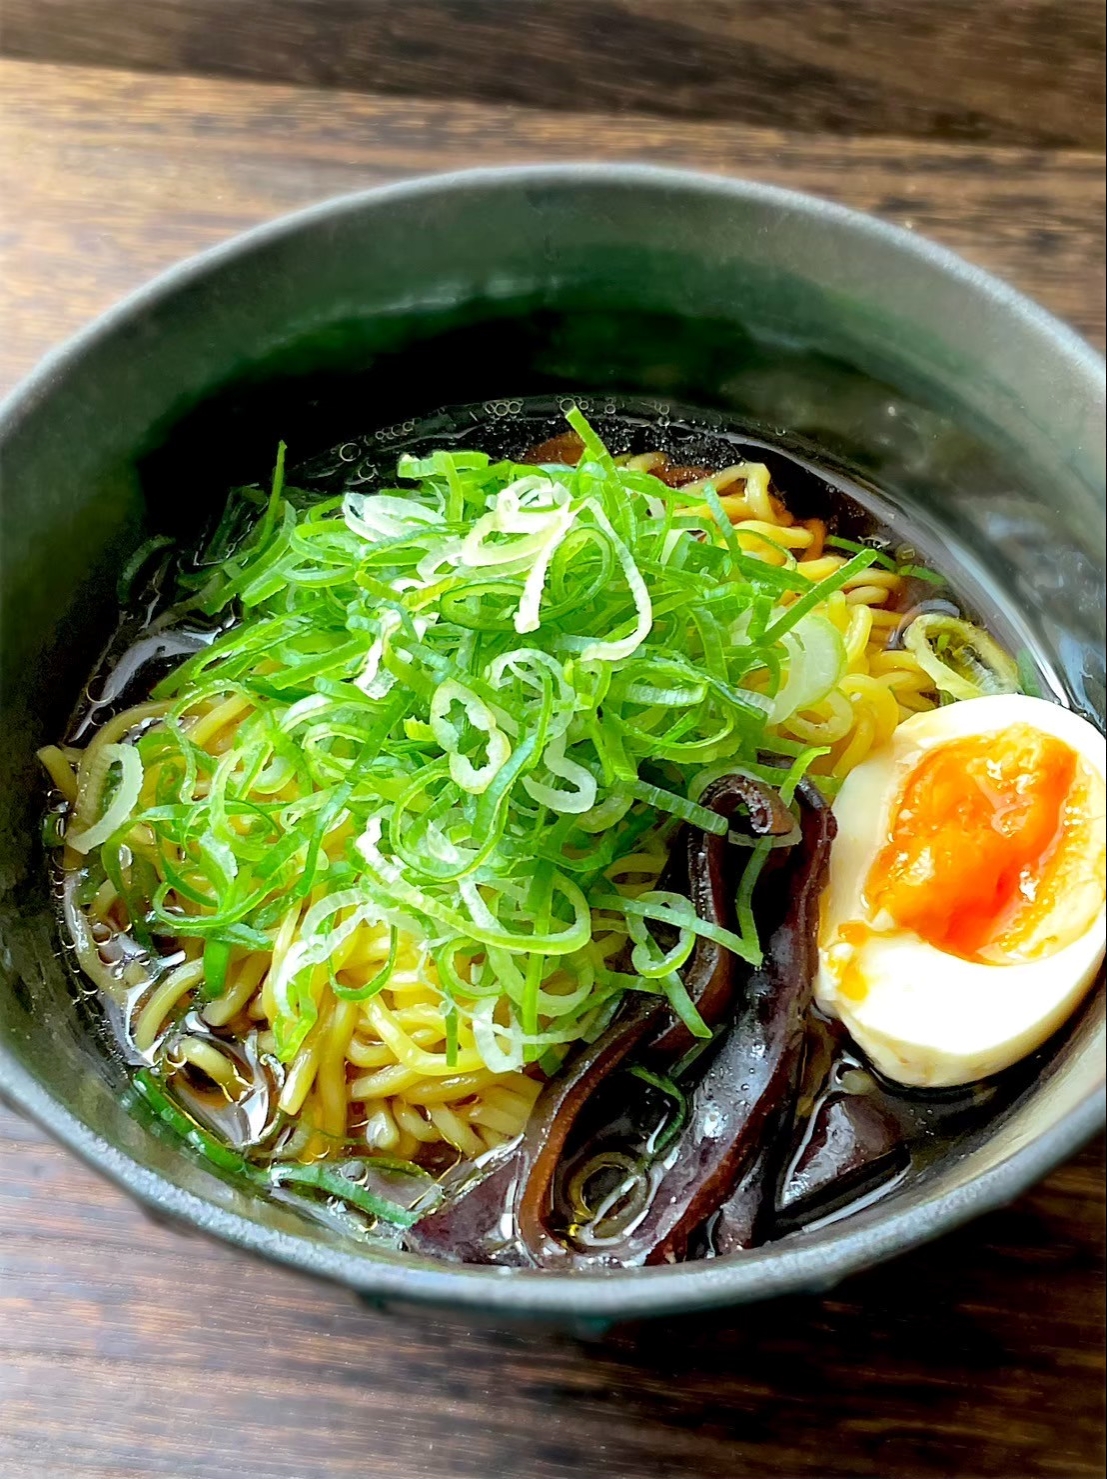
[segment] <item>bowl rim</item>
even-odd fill
[[[0,1042],[0,1083],[4,1099],[147,1207],[284,1265],[344,1284],[371,1301],[423,1304],[505,1316],[605,1322],[712,1308],[776,1295],[829,1287],[848,1274],[908,1250],[1012,1199],[1078,1149],[1105,1121],[1102,1089],[1093,1088],[1046,1131],[1023,1143],[998,1165],[918,1206],[889,1211],[878,1207],[813,1232],[724,1259],[584,1274],[464,1265],[387,1262],[259,1223],[185,1189],[111,1145],[66,1108]],[[587,162],[489,167],[420,176],[334,197],[266,221],[173,265],[111,306],[45,356],[0,404],[0,445],[94,346],[191,283],[235,260],[323,221],[477,186],[511,191],[540,186],[636,187],[773,206],[809,221],[825,221],[872,240],[979,295],[1051,346],[1104,397],[1104,358],[1074,330],[997,277],[936,243],[859,211],[805,193],[725,175],[653,165]]]
[[[1107,371],[1104,356],[1073,328],[996,275],[930,239],[864,212],[807,192],[707,171],[649,164],[582,161],[494,166],[425,174],[330,197],[254,225],[169,266],[107,306],[90,321],[53,347],[0,399],[0,442],[70,365],[137,314],[229,262],[329,218],[357,214],[360,210],[481,185],[514,189],[531,185],[632,184],[757,202],[836,224],[874,239],[982,294],[1047,339],[1103,384]]]

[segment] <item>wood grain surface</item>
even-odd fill
[[[1103,158],[1093,152],[954,145],[895,138],[846,139],[714,123],[498,107],[483,104],[392,98],[0,61],[6,143],[0,155],[0,192],[7,301],[2,369],[10,378],[27,370],[44,349],[151,274],[188,254],[268,217],[326,197],[420,172],[531,160],[635,159],[743,175],[832,197],[939,239],[1035,295],[1101,346],[1104,337]]]
[[[393,1319],[362,1308],[348,1295],[151,1222],[122,1196],[9,1112],[0,1109],[0,1476],[4,1479],[316,1479],[592,1479],[737,1479],[741,1476],[1083,1476],[1103,1473],[1103,1149],[1091,1147],[1018,1202],[923,1250],[848,1281],[830,1294],[618,1331],[597,1347],[536,1331],[497,1333],[452,1323]],[[785,133],[739,125],[408,100],[0,62],[4,133],[0,143],[0,242],[6,257],[0,300],[0,390],[10,385],[50,344],[162,266],[254,222],[329,194],[428,169],[527,158],[638,158],[700,166],[814,190],[917,228],[999,271],[1103,344],[1102,159],[1095,154]]]
[[[208,0],[5,0],[0,10],[0,50],[22,58],[190,72],[579,110],[615,109],[825,131],[969,139],[981,142],[1102,147],[1104,7],[1101,0],[794,0],[449,0]]]

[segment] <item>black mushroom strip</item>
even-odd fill
[[[865,1069],[850,1047],[841,1026],[813,1010],[807,1017],[801,1072],[797,1083],[791,1123],[767,1141],[757,1161],[747,1171],[711,1228],[710,1247],[719,1255],[754,1246],[817,1219],[832,1215],[847,1203],[884,1191],[896,1182],[910,1160],[911,1123],[902,1099]]]
[[[409,1234],[409,1246],[419,1251],[475,1261],[546,1263],[569,1256],[569,1250],[545,1228],[544,1216],[565,1144],[584,1109],[603,1084],[637,1053],[664,1067],[692,1046],[692,1038],[662,998],[630,993],[601,1037],[580,1050],[548,1084],[534,1107],[524,1138],[509,1159],[425,1217]],[[688,894],[700,917],[733,929],[735,884],[731,863],[732,843],[686,825],[675,837],[664,887]],[[755,837],[788,835],[795,827],[793,816],[773,790],[747,777],[734,774],[715,781],[700,801]],[[686,990],[709,1027],[718,1027],[732,1011],[740,965],[729,951],[701,937],[683,977]],[[504,1236],[505,1224],[511,1224],[518,1237]]]
[[[904,1132],[880,1094],[853,1093],[834,1089],[826,1095],[812,1114],[803,1137],[782,1181],[776,1209],[784,1225],[794,1225],[815,1217],[830,1215],[845,1203],[878,1189],[905,1169],[910,1158]]]
[[[551,1203],[552,1168],[540,1147],[516,1193],[516,1215],[520,1241],[535,1263],[549,1266],[603,1263],[614,1267],[683,1260],[693,1235],[725,1205],[764,1146],[777,1137],[791,1114],[802,1058],[806,1014],[810,1004],[815,965],[817,911],[834,829],[832,813],[813,787],[804,787],[801,794],[801,838],[770,882],[775,895],[784,901],[783,917],[767,938],[762,965],[749,973],[727,1031],[692,1094],[688,1115],[662,1174],[653,1185],[646,1210],[619,1241],[606,1240],[601,1255],[575,1253],[551,1235],[546,1225]]]
[[[675,840],[661,888],[687,894],[698,916],[733,929],[736,890],[733,846],[726,837],[706,833],[696,828],[682,827]],[[774,790],[749,777],[735,774],[721,777],[705,790],[700,803],[730,820],[732,831],[743,831],[755,838],[789,836],[795,829],[795,818]],[[699,939],[683,982],[702,1019],[712,1028],[725,1021],[734,999],[739,964],[727,950],[704,938]],[[649,1043],[649,1057],[656,1067],[675,1062],[695,1044],[687,1027],[666,1008],[656,1035]]]
[[[546,1087],[533,1109],[527,1133],[512,1155],[487,1176],[421,1220],[408,1236],[409,1245],[421,1252],[435,1252],[467,1261],[527,1264],[543,1261],[528,1244],[518,1242],[515,1205],[539,1177],[553,1179],[567,1136],[595,1090],[633,1054],[651,1030],[656,1031],[662,1018],[664,1003],[653,997],[636,996],[624,1004],[606,1031],[593,1043],[585,1047]],[[547,1257],[561,1247],[551,1236]]]

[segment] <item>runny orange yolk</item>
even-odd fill
[[[1021,723],[1001,732],[949,742],[928,752],[906,780],[885,844],[870,873],[865,890],[875,917],[883,913],[936,948],[971,960],[1024,931],[1053,858],[1064,842],[1067,805],[1077,779],[1077,755],[1059,739]]]

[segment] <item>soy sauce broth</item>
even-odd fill
[[[1065,703],[1061,678],[1037,656],[1020,616],[990,599],[987,578],[967,552],[944,542],[939,530],[907,521],[875,490],[798,442],[774,442],[730,428],[717,416],[648,401],[565,397],[489,401],[370,432],[289,467],[288,482],[309,497],[331,496],[350,489],[368,493],[393,484],[400,452],[421,456],[435,449],[476,448],[495,458],[518,459],[564,430],[563,409],[578,404],[614,456],[664,451],[674,463],[714,470],[741,460],[764,462],[794,518],[822,518],[833,536],[876,547],[902,563],[920,563],[944,580],[907,580],[899,598],[900,609],[950,609],[979,622],[1019,659],[1026,685]],[[1019,1101],[1045,1070],[1072,1023],[1040,1051],[995,1078],[957,1090],[921,1092],[886,1083],[857,1053],[841,1028],[811,1007],[794,1119],[786,1141],[761,1168],[760,1206],[751,1243],[793,1237],[851,1213],[918,1177]],[[634,1219],[636,1194],[628,1168],[645,1165],[654,1179],[665,1158],[656,1151],[673,1122],[673,1103],[657,1087],[627,1071],[614,1076],[576,1126],[556,1182],[550,1225],[585,1252],[598,1241],[580,1227],[581,1204],[614,1220]],[[160,678],[213,639],[225,624],[170,620],[176,571],[195,566],[198,555],[161,546],[138,571],[119,625],[75,713],[66,739],[79,745],[115,714],[145,697]],[[282,1067],[255,1047],[241,1048],[233,1031],[193,1024],[238,1054],[251,1088],[242,1105],[229,1106],[211,1082],[187,1067],[174,1076],[173,1095],[197,1122],[247,1156],[270,1156],[283,1131],[273,1108]],[[833,1153],[812,1152],[812,1139],[832,1109],[857,1104],[892,1128],[891,1145],[871,1163],[833,1174]],[[75,986],[112,1051],[133,1067],[151,1060],[133,1044],[135,1000],[92,992],[71,959]],[[711,1044],[672,1076],[678,1090],[689,1094],[715,1049]],[[432,1169],[447,1185],[472,1179],[469,1169],[449,1157]],[[689,1256],[714,1256],[713,1228],[706,1225]],[[248,529],[252,510],[244,504],[240,524],[226,529],[227,549]],[[320,1214],[316,1201],[280,1192],[308,1216]],[[581,1175],[596,1158],[605,1160],[582,1185]],[[513,1188],[507,1179],[502,1190],[505,1216]],[[510,1263],[510,1247],[485,1250]],[[494,1173],[502,1158],[492,1155],[485,1169]]]

